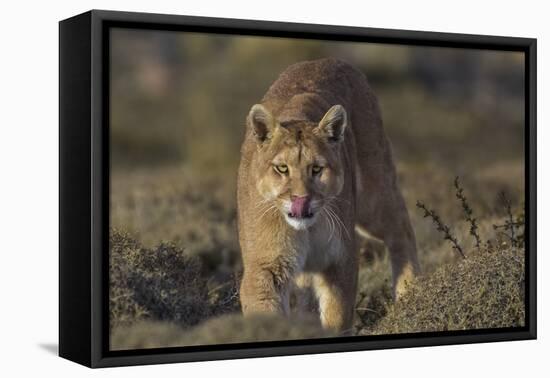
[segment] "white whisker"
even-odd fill
[[[334,212],[329,208],[327,206],[325,209],[327,213],[329,215],[334,226],[334,230],[336,230],[338,231],[338,235],[341,239],[342,234],[341,231],[341,225],[336,221]]]
[[[255,204],[254,209],[261,208],[261,207],[266,205],[270,202],[272,201],[269,199],[265,199],[260,201],[259,201]]]
[[[328,210],[332,213],[336,220],[344,230],[346,233],[349,239],[351,240],[351,236],[347,228],[341,219],[338,215],[334,210],[336,209],[332,208],[330,203],[327,203],[327,210]]]
[[[326,215],[325,218],[326,221],[328,226],[329,226],[329,237],[327,241],[328,243],[332,238],[334,233],[335,227],[334,223],[330,216],[330,214],[325,210],[327,209],[323,208],[322,211],[324,211]]]
[[[277,210],[277,208],[275,204],[271,204],[268,208],[264,210],[262,214],[259,216],[258,221],[260,220],[264,217],[272,212],[274,211],[272,210]]]

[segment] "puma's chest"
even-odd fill
[[[345,244],[341,238],[342,235],[325,233],[321,233],[317,234],[312,234],[300,241],[299,245],[297,245],[296,251],[299,257],[298,260],[300,263],[300,270],[303,272],[318,272],[323,270],[340,260],[345,252],[344,253]]]

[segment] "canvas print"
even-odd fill
[[[110,152],[109,243],[109,350],[123,350],[331,338],[525,327],[525,56],[523,52],[155,30],[114,27],[109,32],[109,148]]]

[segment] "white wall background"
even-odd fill
[[[321,377],[351,375],[355,377],[393,376],[452,377],[482,376],[513,377],[528,375],[540,376],[550,373],[548,313],[549,258],[545,255],[550,243],[544,236],[548,230],[544,215],[550,213],[550,201],[544,196],[550,184],[544,166],[550,161],[548,120],[549,88],[548,79],[550,29],[548,25],[548,12],[543,1],[493,1],[465,0],[449,2],[439,1],[360,1],[346,0],[309,2],[292,0],[258,1],[233,0],[229,1],[200,0],[194,1],[125,1],[87,0],[75,2],[48,2],[12,1],[3,3],[0,39],[0,292],[0,375],[6,377],[48,375],[75,377],[86,376],[206,376],[227,377],[239,374],[245,377],[297,376],[298,372]],[[93,371],[57,357],[54,352],[57,342],[58,150],[58,21],[93,8],[104,9],[332,24],[418,30],[532,37],[538,38],[538,110],[539,276],[539,341],[531,341],[333,354],[110,369]]]

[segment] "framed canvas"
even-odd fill
[[[60,146],[59,355],[88,367],[99,367],[531,339],[536,338],[536,39],[102,11],[94,10],[60,22]]]

